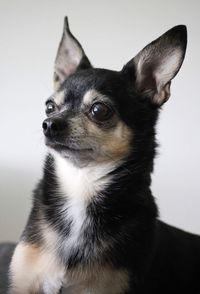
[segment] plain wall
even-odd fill
[[[31,192],[42,173],[42,166],[45,153],[41,125],[44,118],[44,103],[53,90],[52,82],[53,70],[53,64],[62,31],[64,15],[68,15],[71,29],[83,46],[93,65],[118,70],[144,46],[173,26],[179,24],[186,24],[188,28],[188,46],[185,61],[178,75],[172,83],[170,100],[163,107],[157,129],[157,137],[160,144],[159,153],[155,162],[155,171],[153,177],[152,189],[160,209],[161,218],[169,223],[200,234],[200,104],[200,76],[199,72],[200,36],[200,1],[196,0],[187,1],[177,0],[160,1],[122,0],[99,1],[53,0],[34,1],[22,0],[0,0],[0,148],[0,241],[7,240],[18,240],[30,210],[31,200]]]

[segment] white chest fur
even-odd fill
[[[53,153],[55,161],[55,171],[59,185],[59,193],[63,199],[66,199],[60,213],[61,213],[63,221],[64,221],[66,217],[66,223],[70,221],[71,225],[70,233],[67,239],[65,244],[62,245],[66,248],[66,252],[70,253],[69,252],[71,248],[77,245],[81,245],[82,241],[82,233],[87,227],[91,220],[87,214],[87,208],[88,204],[92,201],[94,197],[101,197],[101,192],[109,185],[113,178],[109,174],[117,165],[113,163],[99,164],[87,166],[88,167],[79,168],[75,166],[70,162],[60,156],[59,154]]]
[[[83,241],[82,233],[90,222],[91,221],[87,215],[86,210],[87,206],[94,197],[101,197],[101,192],[109,185],[113,178],[109,174],[116,166],[116,164],[105,164],[93,165],[82,168],[78,168],[58,155],[54,153],[55,163],[55,169],[58,182],[60,187],[60,191],[64,198],[66,197],[66,204],[63,208],[63,212],[67,210],[66,219],[70,218],[71,222],[71,228],[70,233],[65,243],[61,242],[65,252],[69,254],[71,249],[81,245]],[[107,268],[103,268],[97,265],[94,265],[95,268],[86,269],[76,268],[72,272],[67,270],[65,275],[66,293],[73,294],[113,294],[123,293],[128,284],[128,274],[124,271],[120,271]],[[94,250],[94,252],[98,252],[98,249]]]
[[[88,166],[81,168],[75,166],[70,162],[60,156],[61,155],[54,154],[55,161],[56,165],[56,173],[59,184],[60,182],[62,192],[67,195],[69,199],[75,199],[87,201],[90,201],[93,196],[94,198],[96,194],[102,190],[109,184],[111,180],[111,176],[108,175],[112,170],[116,168],[116,163],[110,163],[92,164]]]

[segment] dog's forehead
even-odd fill
[[[83,106],[91,105],[94,102],[98,100],[98,101],[105,102],[105,103],[110,101],[110,97],[100,92],[94,88],[92,88],[87,90],[86,90],[83,95],[81,100],[81,102],[79,98],[79,103]],[[55,101],[57,105],[61,105],[68,102],[69,101],[66,101],[67,94],[66,91],[62,90],[61,91],[55,94],[54,97],[54,101]]]
[[[115,96],[115,92],[117,92],[116,85],[119,85],[121,83],[119,73],[114,71],[99,69],[94,69],[90,70],[85,70],[77,73],[69,77],[65,82],[60,90],[53,95],[55,102],[59,105],[65,103],[75,102],[80,105],[80,104],[85,103],[89,104],[96,98],[100,98],[105,101],[109,97]]]

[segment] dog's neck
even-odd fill
[[[70,199],[76,199],[77,201],[81,201],[90,202],[92,199],[94,197],[106,189],[113,179],[113,176],[111,176],[111,172],[115,170],[119,166],[120,162],[116,162],[98,163],[99,164],[92,163],[84,167],[78,167],[68,160],[64,158],[58,154],[54,153],[55,166],[55,170],[60,188],[61,192],[65,195]]]
[[[94,200],[100,198],[104,195],[108,195],[105,197],[113,197],[113,193],[116,201],[118,195],[123,195],[124,201],[130,202],[136,201],[141,194],[148,196],[151,195],[150,187],[151,181],[151,162],[145,167],[141,165],[140,167],[130,158],[126,161],[122,162],[122,161],[115,162],[115,161],[103,163],[93,163],[81,168],[76,166],[71,162],[54,151],[51,155],[53,159],[53,165],[54,173],[59,191],[58,193],[75,203],[84,203],[87,205]],[[119,200],[121,202],[120,197]]]

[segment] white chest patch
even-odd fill
[[[97,164],[86,166],[88,167],[79,168],[75,166],[70,162],[58,155],[54,153],[54,155],[56,166],[56,171],[57,179],[61,186],[61,192],[68,197],[69,200],[75,201],[75,199],[81,202],[83,201],[88,202],[107,186],[111,181],[111,176],[107,175],[116,167],[116,164],[111,163]]]
[[[103,164],[93,165],[82,168],[78,168],[54,152],[51,154],[53,154],[55,161],[55,170],[59,186],[59,193],[66,201],[62,208],[61,214],[63,214],[62,219],[66,217],[66,222],[70,220],[70,232],[66,239],[59,235],[54,229],[47,225],[42,225],[43,229],[42,230],[45,244],[50,252],[55,252],[59,246],[66,258],[75,248],[85,251],[84,250],[87,245],[84,241],[84,236],[83,232],[88,229],[91,222],[92,221],[87,214],[87,207],[94,197],[101,197],[101,192],[112,182],[112,176],[108,174],[117,166],[113,164]],[[72,270],[66,268],[63,283],[65,289],[64,293],[75,294],[119,294],[124,293],[124,290],[127,289],[129,282],[129,277],[126,271],[117,270],[107,267],[102,267],[97,262],[93,262],[95,263],[87,268],[82,268],[80,264]],[[93,248],[89,247],[92,251],[94,255],[99,257],[102,249],[102,247],[100,250],[94,242]],[[109,244],[102,242],[103,247],[109,246]],[[91,240],[88,240],[88,241],[91,246]],[[85,258],[89,258],[87,254]]]
[[[87,226],[91,223],[89,217],[86,212],[87,207],[94,197],[100,197],[102,191],[109,185],[112,180],[112,178],[109,174],[112,170],[116,168],[116,165],[112,163],[101,164],[91,165],[86,167],[80,168],[76,167],[70,162],[63,158],[59,154],[52,152],[55,160],[55,170],[58,182],[60,187],[59,192],[66,201],[61,210],[62,218],[64,220],[66,216],[66,221],[70,220],[71,224],[70,234],[67,238],[65,246],[67,252],[69,252],[72,247],[82,244],[83,231],[87,229]]]

